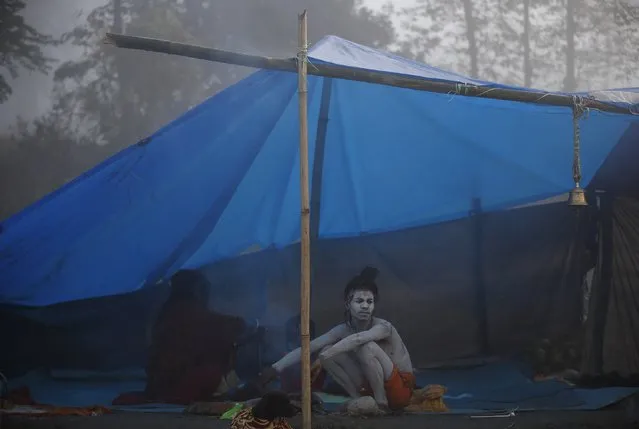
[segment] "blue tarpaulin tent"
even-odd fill
[[[37,306],[131,292],[162,280],[182,267],[197,267],[258,249],[279,248],[295,242],[299,238],[298,119],[295,73],[260,71],[205,101],[148,138],[124,150],[2,224],[0,239],[0,303]],[[564,193],[572,188],[572,113],[565,108],[438,94],[344,80],[309,77],[309,140],[313,177],[321,179],[318,232],[320,238],[347,237],[417,226],[466,217],[471,199],[480,198],[485,211],[498,210]],[[329,36],[312,48],[309,61],[347,66],[492,87],[499,85],[477,81]],[[587,185],[626,130],[638,117],[590,111],[582,123],[583,185]],[[322,172],[315,171],[316,140],[322,134]]]
[[[366,263],[380,267],[381,302],[378,308],[401,332],[416,367],[439,360],[481,355],[487,348],[478,339],[487,339],[493,354],[510,354],[541,338],[573,332],[581,314],[581,271],[572,267],[583,251],[573,212],[559,197],[572,189],[573,130],[571,109],[426,92],[315,76],[309,78],[309,146],[311,173],[311,233],[315,239],[313,249],[313,317],[322,331],[343,316],[340,295],[344,282]],[[148,138],[124,150],[0,225],[0,333],[3,337],[0,371],[18,375],[38,366],[50,369],[46,377],[32,373],[23,382],[30,386],[36,401],[62,405],[108,404],[119,392],[144,387],[144,379],[104,382],[105,371],[145,366],[150,330],[168,289],[164,280],[183,267],[202,268],[212,282],[214,309],[279,325],[298,311],[299,253],[299,175],[297,75],[285,72],[259,71],[199,105]],[[447,373],[441,382],[468,400],[446,399],[452,409],[497,409],[510,401],[525,408],[600,408],[625,396],[629,391],[569,391],[561,382],[533,383],[518,370],[502,364],[473,372]],[[581,121],[583,186],[629,191],[638,182],[632,174],[639,141],[639,117],[591,111]],[[319,62],[486,87],[486,91],[503,86],[454,74],[329,36],[310,50],[310,67]],[[638,104],[636,89],[589,93],[601,101],[630,105]],[[261,359],[275,360],[281,351],[274,346]],[[486,216],[468,216],[479,201]],[[530,204],[544,200],[554,204]],[[487,325],[478,329],[479,318]]]

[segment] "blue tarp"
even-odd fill
[[[448,388],[444,401],[453,412],[465,412],[507,410],[517,409],[521,411],[534,410],[596,410],[608,406],[636,393],[639,388],[613,387],[593,389],[576,388],[558,380],[532,381],[533,371],[525,365],[515,361],[503,361],[475,367],[462,369],[432,370],[420,371],[417,376],[420,385],[441,384]]]
[[[451,412],[457,414],[490,412],[515,409],[519,411],[532,410],[597,410],[615,403],[637,392],[638,388],[610,388],[588,389],[574,388],[560,381],[533,382],[525,373],[526,367],[516,362],[505,361],[464,369],[418,371],[417,376],[419,385],[440,384],[446,386],[448,390],[444,399]],[[124,392],[144,390],[145,382],[143,371],[128,371],[122,374],[88,373],[77,371],[64,373],[65,378],[57,378],[40,371],[34,371],[10,383],[10,388],[28,386],[36,402],[59,406],[72,406],[83,407],[97,405],[110,406],[114,398]],[[182,411],[184,407],[162,404],[146,404],[142,406],[114,407],[126,411],[164,412]],[[329,411],[337,408],[335,404],[344,402],[346,398],[321,394],[328,400],[326,406]]]
[[[131,292],[158,282],[185,266],[193,268],[258,249],[287,246],[299,239],[299,175],[297,75],[283,72],[259,71],[214,96],[143,141],[123,151],[3,223],[0,238],[0,304],[37,306]],[[329,79],[309,77],[309,163],[313,166],[317,128],[326,123],[319,234],[321,238],[346,237],[423,225],[467,216],[473,198],[481,198],[484,210],[497,210],[564,193],[572,188],[572,114],[570,109],[423,92],[344,80],[333,80],[329,97],[322,96]],[[311,51],[310,60],[450,81],[494,86],[328,36]],[[583,185],[587,185],[630,124],[639,122],[639,117],[590,111],[581,124]],[[328,118],[320,118],[322,101],[328,103]]]

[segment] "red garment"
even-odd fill
[[[163,403],[183,405],[187,405],[197,401],[210,400],[219,385],[224,373],[219,365],[213,364],[195,367],[185,370],[179,377],[163,379],[162,375],[154,374],[152,384],[150,389],[148,381],[146,391],[142,392],[125,392],[114,399],[112,405],[136,405],[148,403]]]
[[[384,382],[384,386],[387,397],[389,408],[392,410],[400,410],[408,406],[416,386],[416,382],[415,375],[411,372],[400,372],[395,365],[390,378]],[[369,383],[366,381],[360,390],[360,394],[364,396],[373,396],[373,393]]]
[[[220,366],[214,363],[210,365],[204,365],[187,370],[178,383],[175,389],[171,403],[182,404],[186,405],[201,400],[208,399],[210,400],[219,385],[221,380],[225,373]]]
[[[162,312],[155,327],[152,345],[147,366],[147,377],[146,396],[149,400],[180,404],[187,404],[198,401],[209,400],[217,389],[222,378],[233,367],[234,343],[244,329],[244,321],[240,318],[218,314],[209,311],[196,300],[185,300],[170,304]]]
[[[387,397],[389,407],[393,410],[399,410],[405,408],[410,404],[410,400],[415,389],[415,375],[411,372],[400,372],[395,365],[391,377],[385,381],[384,385]]]
[[[85,407],[59,407],[43,404],[39,404],[33,399],[29,388],[25,386],[12,390],[4,400],[11,404],[21,406],[29,406],[40,412],[34,413],[27,409],[22,412],[11,411],[13,415],[25,415],[37,417],[64,416],[93,416],[111,413],[106,407],[97,406]]]
[[[32,397],[29,387],[25,386],[13,389],[9,392],[6,398],[5,397],[1,398],[4,399],[15,405],[28,406],[38,405]]]

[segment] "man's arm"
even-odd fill
[[[321,353],[320,358],[323,359],[330,359],[336,355],[355,350],[362,345],[372,341],[380,341],[386,339],[391,335],[392,331],[391,325],[387,322],[383,321],[375,325],[370,329],[366,331],[352,334],[343,339]]]
[[[310,342],[310,350],[312,354],[330,345],[337,343],[341,338],[341,326],[337,326],[326,333],[316,338]],[[290,352],[277,362],[271,366],[279,373],[288,367],[300,362],[301,358],[301,348],[298,348]]]

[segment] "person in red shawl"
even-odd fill
[[[245,329],[245,322],[240,318],[216,313],[207,309],[209,283],[204,275],[194,270],[181,270],[171,278],[171,293],[160,313],[154,327],[151,347],[146,368],[147,382],[145,393],[147,400],[179,404],[188,404],[198,401],[211,400],[224,376],[233,369],[236,342]]]

